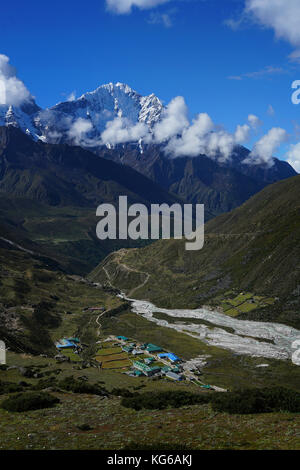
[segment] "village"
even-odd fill
[[[100,370],[114,370],[133,378],[142,377],[147,377],[152,380],[163,380],[179,382],[190,382],[204,389],[220,391],[226,391],[213,385],[203,383],[201,379],[202,372],[198,367],[194,366],[180,358],[173,352],[167,351],[158,345],[150,343],[143,343],[132,338],[128,338],[122,335],[117,336],[111,335],[106,338],[96,343],[96,353],[93,360],[96,361]],[[55,344],[61,356],[68,358],[71,361],[79,362],[84,347],[81,343],[79,338],[73,337],[68,338],[63,338]]]

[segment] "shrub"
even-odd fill
[[[135,395],[134,393],[127,389],[123,388],[113,388],[111,392],[110,392],[112,395],[124,397],[125,398],[130,397],[134,397]]]
[[[22,386],[15,383],[0,381],[0,395],[12,393],[19,392],[23,390],[23,388]]]
[[[26,392],[24,393],[20,393],[11,396],[5,400],[1,404],[1,408],[2,408],[8,411],[16,412],[20,412],[40,409],[53,407],[53,406],[61,401],[59,399],[47,393],[39,392]]]
[[[104,396],[102,395],[107,395],[107,391],[103,388],[96,384],[92,384],[85,382],[76,380],[73,376],[69,376],[62,380],[58,383],[59,387],[67,391],[70,391],[74,393],[90,394]]]
[[[209,393],[198,394],[182,391],[156,392],[147,392],[138,394],[124,395],[121,404],[125,407],[137,410],[146,409],[164,409],[169,407],[178,408],[183,406],[210,403],[215,411],[231,413],[232,414],[251,414],[283,411],[292,412],[300,412],[300,393],[292,390],[281,387],[275,388],[247,389],[230,392]],[[122,393],[117,394],[122,395]]]
[[[59,326],[61,322],[61,317],[58,313],[54,311],[55,305],[56,304],[52,302],[42,301],[35,306],[33,314],[33,319],[40,325],[51,328],[55,328]]]
[[[121,403],[124,407],[131,408],[138,410],[143,408],[148,409],[164,409],[169,407],[176,408],[189,405],[204,404],[209,402],[212,396],[208,394],[195,394],[190,392],[180,391],[169,391],[167,392],[146,392],[139,394],[137,394],[132,397],[127,397],[122,399]]]
[[[34,273],[34,280],[38,282],[44,283],[48,283],[52,282],[55,278],[55,276],[51,273],[46,271],[36,270]],[[52,296],[50,297],[54,298],[57,296]]]
[[[93,429],[89,424],[85,423],[77,425],[77,428],[82,431],[88,431]]]
[[[42,390],[49,387],[56,387],[57,385],[57,384],[56,380],[50,377],[48,377],[46,378],[40,379],[37,384],[36,383],[33,387],[34,390]]]
[[[225,393],[219,393],[212,396],[212,405],[214,410],[234,414],[249,414],[273,412],[283,411],[294,412],[300,412],[300,393],[281,387],[276,388],[248,389]]]

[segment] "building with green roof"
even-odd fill
[[[134,368],[141,371],[146,375],[149,376],[154,374],[160,371],[161,369],[157,366],[151,367],[143,362],[139,361],[134,361],[133,364]]]
[[[154,344],[150,343],[148,343],[146,347],[147,351],[153,353],[162,351],[162,348]]]
[[[139,376],[137,377],[144,375],[144,373],[143,372],[139,370],[135,370],[134,372],[135,376]]]
[[[66,337],[67,341],[72,342],[78,344],[80,343],[80,339],[76,337],[70,337],[72,338],[67,338]]]

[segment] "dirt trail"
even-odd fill
[[[107,311],[106,309],[105,311],[99,314],[96,319],[96,323],[98,326],[97,332],[97,336],[100,336],[101,324],[99,321],[99,320]]]
[[[150,277],[150,274],[146,272],[139,271],[132,268],[121,262],[127,251],[126,249],[122,249],[115,253],[114,255],[114,259],[117,263],[120,266],[124,269],[131,272],[135,272],[146,276],[145,280],[140,284],[132,289],[129,293],[128,295],[129,297],[137,290],[145,285],[148,281]],[[106,309],[105,311],[98,315],[96,319],[96,323],[98,326],[97,332],[97,336],[100,336],[101,324],[99,320],[107,311]],[[106,276],[108,282],[111,288],[116,289],[116,287],[112,284],[110,275],[108,271],[104,265],[102,268]]]
[[[123,257],[126,255],[127,251],[126,249],[122,249],[115,253],[114,261],[116,261],[119,266],[120,266],[127,271],[145,275],[146,277],[144,281],[137,286],[132,289],[128,294],[128,298],[132,296],[134,292],[143,287],[148,282],[150,278],[150,274],[146,272],[140,271],[132,268],[121,262]],[[109,283],[112,288],[115,288],[111,282],[111,279],[109,274],[104,265],[103,268]]]

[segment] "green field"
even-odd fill
[[[131,366],[132,366],[132,362],[128,359],[122,359],[124,360],[120,360],[106,361],[102,363],[102,368],[105,369],[118,369],[127,368]]]
[[[235,291],[229,291],[224,294],[218,296],[211,300],[212,305],[221,306],[225,314],[231,316],[236,317],[243,313],[248,313],[257,310],[265,308],[269,306],[274,305],[275,299],[270,297],[253,295],[255,294],[249,292],[245,293],[241,293],[237,295]]]
[[[104,362],[115,361],[122,359],[127,359],[128,357],[129,356],[125,353],[116,353],[118,354],[100,355],[96,355],[96,360],[97,360],[104,363]]]
[[[62,352],[63,355],[67,357],[72,361],[78,362],[82,360],[79,354],[75,354],[75,352],[71,349],[64,349]]]
[[[112,355],[115,354],[122,353],[122,348],[120,347],[117,347],[113,348],[105,348],[101,349],[101,348],[97,350],[97,355],[100,356]]]

